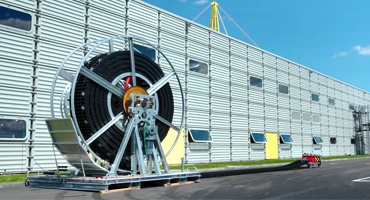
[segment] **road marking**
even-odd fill
[[[281,195],[273,196],[265,199],[288,199],[286,198],[297,196],[305,193],[309,194],[312,191],[318,190],[326,188],[326,186],[320,185],[319,186],[308,188],[307,188],[303,190],[297,191],[286,193],[285,193]]]
[[[366,178],[355,179],[357,180],[352,180],[352,182],[370,182],[370,177],[364,177]]]

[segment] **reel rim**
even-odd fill
[[[79,137],[81,141],[80,144],[87,153],[91,153],[95,159],[99,160],[99,162],[105,163],[106,166],[110,167],[108,163],[94,152],[90,147],[88,141],[90,139],[85,139],[78,125],[77,120],[76,113],[76,109],[74,105],[75,97],[71,94],[75,94],[77,79],[78,75],[82,74],[82,69],[85,63],[93,51],[104,44],[109,44],[109,53],[114,52],[110,46],[117,42],[125,44],[129,43],[129,50],[131,55],[135,55],[134,54],[133,40],[136,40],[149,46],[156,50],[167,62],[171,68],[170,73],[166,74],[161,78],[166,78],[168,79],[161,81],[165,83],[158,88],[154,88],[154,89],[146,92],[149,94],[155,94],[165,84],[169,83],[169,80],[174,76],[176,76],[178,86],[179,86],[178,90],[180,90],[182,107],[181,112],[181,118],[180,127],[176,127],[170,122],[169,128],[172,128],[176,130],[178,134],[170,149],[166,154],[167,157],[170,154],[177,143],[180,135],[183,128],[185,112],[184,95],[180,79],[175,71],[175,69],[172,64],[163,52],[153,44],[139,37],[125,35],[118,36],[91,41],[87,43],[81,45],[71,52],[65,59],[59,67],[53,81],[52,85],[50,102],[51,114],[52,118],[55,118],[54,99],[57,95],[54,89],[60,77],[64,78],[72,84],[70,91],[71,96],[70,101],[70,112],[72,121],[75,126],[77,136]],[[65,64],[69,61],[74,54],[80,50],[81,51],[88,48],[88,47],[92,47],[83,57],[79,65],[75,71],[75,75],[68,74],[64,68]],[[62,114],[62,119],[69,116]],[[111,95],[114,93],[108,89],[109,94]],[[136,74],[131,72],[131,74],[136,76]],[[157,119],[161,121],[160,116]],[[140,78],[140,73],[138,77]],[[145,76],[142,77],[146,78]],[[156,83],[152,84],[155,85]]]

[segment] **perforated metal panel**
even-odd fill
[[[181,64],[176,64],[176,60],[180,59],[184,60],[185,56],[185,22],[184,22],[180,20],[173,19],[163,14],[161,14],[161,18],[163,18],[163,20],[161,20],[161,30],[163,30],[160,34],[160,44],[162,49],[177,71],[178,70],[184,69],[184,62],[183,60]],[[174,26],[179,27],[179,29],[177,32],[173,32],[173,30],[169,27],[173,27]],[[176,56],[168,57],[168,55],[172,55],[170,54],[176,54]],[[168,17],[169,21],[166,20]]]
[[[229,161],[230,159],[230,131],[226,129],[214,128],[212,128],[212,135],[214,139],[212,145],[212,158],[211,156],[212,161]]]
[[[204,28],[200,27],[196,25],[191,25],[188,29],[188,55],[190,58],[194,58],[199,59],[204,61],[208,61],[209,51],[209,46],[208,48],[209,42],[209,31]]]
[[[2,134],[0,137],[0,173],[23,173],[27,171],[29,150],[28,146],[29,132],[30,125],[29,120],[31,116],[30,108],[32,84],[33,56],[34,43],[33,39],[34,35],[34,28],[33,24],[35,19],[34,13],[35,3],[32,1],[7,1],[0,1],[0,6],[28,14],[31,19],[31,30],[27,31],[21,29],[3,25],[0,25],[0,69],[0,118],[6,120],[21,120],[26,123],[25,138],[7,138],[7,130],[12,134],[9,130],[9,126],[1,124],[0,129]]]
[[[209,82],[208,78],[200,75],[197,75],[195,71],[189,74],[187,79],[188,83],[187,104],[188,116],[188,126],[191,127],[207,128],[209,125],[209,89],[208,82]]]
[[[58,165],[62,165],[69,166],[58,151],[53,148],[49,133],[45,125],[44,120],[50,116],[50,95],[51,85],[57,69],[62,62],[69,53],[84,42],[85,2],[81,1],[70,2],[48,1],[42,3],[42,15],[40,23],[41,31],[40,31],[39,62],[39,74],[37,92],[37,106],[36,113],[38,114],[35,123],[35,140],[34,157],[35,163],[32,169],[36,170],[55,169],[57,165],[55,162],[54,153],[57,157]],[[79,61],[82,57],[82,53],[80,57],[72,58],[71,68],[74,64],[78,66]],[[56,90],[62,91],[66,85],[60,85]],[[54,106],[59,108],[59,105]]]
[[[4,59],[0,59],[1,64],[0,65],[2,69],[0,73],[0,93],[1,97],[0,102],[0,109],[2,115],[6,115],[29,116],[29,106],[31,86],[30,69],[31,64],[30,63],[10,61]]]
[[[251,148],[250,153],[250,159],[253,160],[261,160],[265,159],[265,149],[264,145],[266,144],[250,144]]]
[[[128,34],[141,37],[152,43],[157,43],[158,31],[158,10],[155,9],[151,7],[146,4],[141,3],[141,1],[129,1],[128,22]],[[141,14],[145,12],[145,15]]]
[[[263,74],[262,75],[263,66],[262,68],[262,63],[257,62],[253,60],[250,58],[249,57],[250,54],[248,54],[248,60],[249,58],[248,65],[248,69],[251,75],[260,76],[260,78]]]
[[[96,0],[92,0],[89,5],[88,14],[89,18],[88,23],[88,38],[91,40],[99,39],[108,37],[113,36],[125,34],[125,16],[126,12],[125,7],[126,1],[117,1],[119,0],[112,1],[102,0],[104,1]]]
[[[15,172],[19,173],[23,172],[23,173],[27,171],[28,164],[27,163],[28,147],[26,143],[27,142],[17,142],[1,141],[0,144],[0,172],[3,173],[15,173]]]

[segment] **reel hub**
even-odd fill
[[[125,92],[123,100],[123,107],[126,115],[132,117],[132,113],[129,113],[129,109],[131,108],[131,100],[130,98],[131,94],[141,94],[148,95],[148,94],[145,89],[139,86],[134,86],[132,87],[131,87]],[[136,99],[135,100],[136,102]]]

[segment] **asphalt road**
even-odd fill
[[[304,168],[287,171],[261,173],[257,174],[251,174],[202,179],[200,183],[179,186],[142,188],[141,190],[128,191],[105,194],[100,194],[96,192],[73,191],[69,190],[42,189],[26,187],[17,187],[0,189],[0,199],[8,200],[15,199],[34,199],[38,200],[47,199],[131,199],[370,199],[370,179],[365,179],[370,176],[370,158],[366,159],[357,159],[330,161],[324,161],[322,167],[313,169]]]

